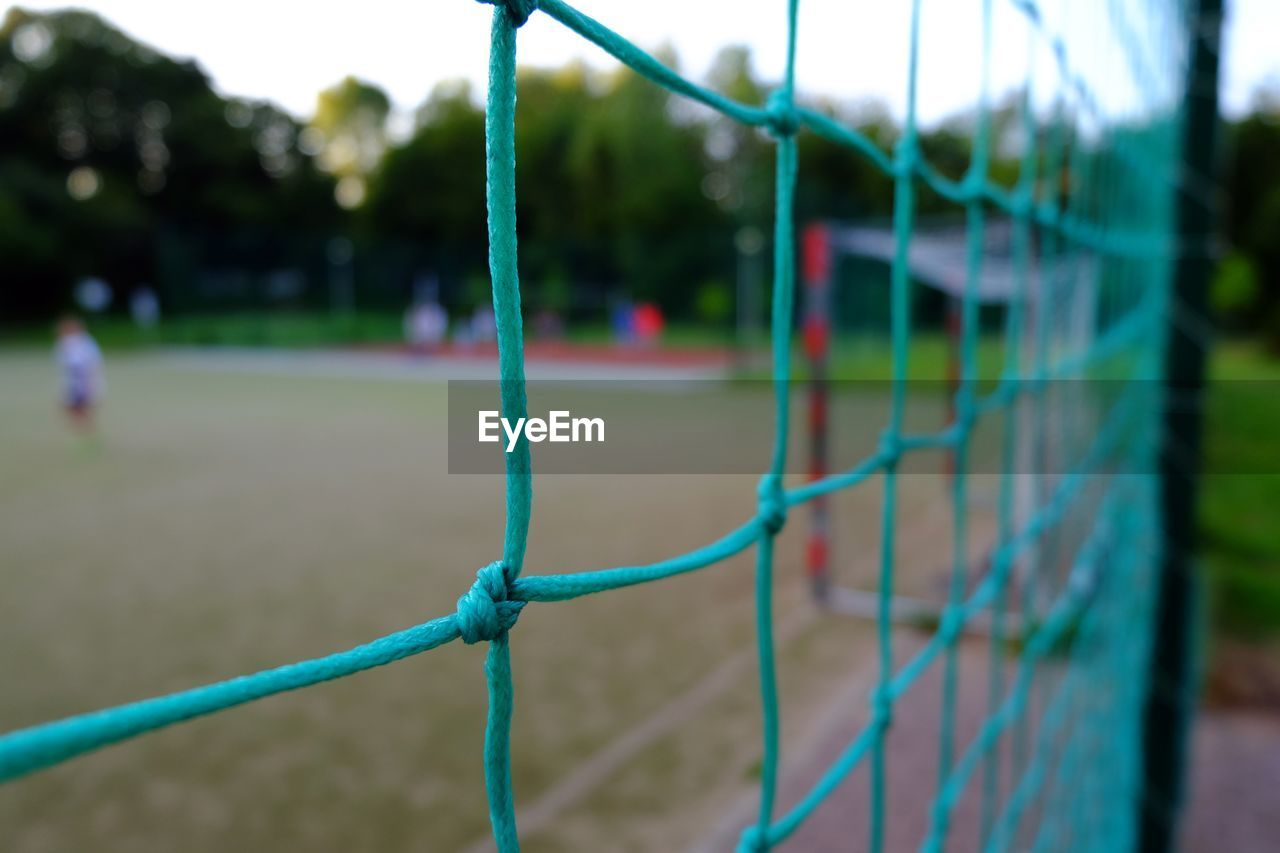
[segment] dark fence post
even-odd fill
[[[1161,853],[1175,848],[1178,810],[1181,800],[1194,698],[1192,678],[1195,578],[1193,574],[1197,490],[1202,437],[1201,404],[1205,383],[1207,292],[1214,261],[1210,253],[1215,225],[1218,112],[1218,79],[1222,0],[1191,0],[1188,27],[1189,47],[1182,140],[1183,165],[1177,190],[1176,209],[1179,250],[1174,277],[1166,360],[1164,431],[1159,462],[1163,546],[1156,609],[1151,677],[1144,724],[1144,774],[1140,800],[1139,849]]]

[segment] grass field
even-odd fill
[[[1237,344],[1222,348],[1215,358],[1212,389],[1207,401],[1206,477],[1203,485],[1202,520],[1205,559],[1216,626],[1221,633],[1256,639],[1280,637],[1280,526],[1276,520],[1276,508],[1280,506],[1280,449],[1276,449],[1280,428],[1280,362],[1269,358],[1256,346]]]
[[[477,569],[497,556],[503,523],[501,477],[447,475],[443,382],[234,374],[145,351],[111,356],[102,448],[95,452],[71,439],[56,415],[53,371],[45,351],[0,351],[0,684],[0,729],[9,729],[340,649],[450,611]],[[178,726],[0,787],[4,848],[18,851],[431,850],[485,849],[487,825],[480,754],[485,703],[481,649],[453,645],[386,668]],[[517,708],[513,739],[517,798],[528,850],[684,849],[741,809],[758,773],[759,727],[752,636],[751,554],[690,576],[564,604],[530,606],[513,634]],[[538,478],[527,572],[574,571],[657,560],[705,543],[754,512],[754,476],[546,476]],[[813,614],[801,578],[804,513],[796,512],[780,542],[778,607],[785,755],[792,754],[850,685],[869,684],[875,650],[869,624]],[[1270,517],[1280,476],[1207,477],[1205,491],[1206,558],[1219,628],[1273,637],[1278,544]],[[899,591],[941,597],[950,536],[945,492],[936,475],[904,477]],[[1211,471],[1269,464],[1276,406],[1256,395],[1210,396],[1208,445]],[[838,566],[842,579],[870,587],[877,573],[880,483],[875,478],[834,501]],[[1216,377],[1274,378],[1256,351],[1227,347],[1216,364]],[[933,766],[918,757],[925,789],[932,790]],[[978,509],[974,523],[990,528],[989,514]]]
[[[341,649],[453,610],[476,570],[497,556],[503,523],[501,477],[446,475],[443,383],[230,375],[179,367],[157,353],[112,357],[100,452],[77,445],[56,417],[53,371],[44,352],[8,351],[0,356],[0,578],[5,590],[0,628],[0,730],[17,727]],[[481,650],[457,644],[350,679],[271,699],[119,745],[0,788],[6,850],[454,850],[485,839],[487,826],[480,754],[485,703]],[[752,557],[746,555],[695,575],[564,604],[530,606],[513,635],[518,710],[513,733],[516,793],[521,807],[535,805],[584,763],[702,684],[752,645]],[[752,783],[760,752],[754,663],[726,671],[722,688],[695,702],[567,801],[554,798],[528,836],[528,850],[676,849],[694,842]],[[659,559],[705,543],[754,513],[754,476],[550,477],[538,479],[527,572],[573,571]],[[810,619],[799,565],[804,526],[800,518],[780,540],[778,624],[795,623],[781,649],[785,736],[792,741],[874,657],[867,626],[835,617]],[[926,588],[946,538],[945,504],[933,478],[908,478],[904,566],[916,565]],[[838,511],[847,571],[871,577],[878,550],[879,483],[872,480],[841,500]]]

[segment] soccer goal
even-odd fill
[[[917,223],[911,234],[905,261],[913,290],[931,292],[942,310],[935,310],[934,330],[944,338],[942,362],[922,352],[928,362],[917,378],[907,380],[907,399],[939,397],[944,401],[938,427],[958,429],[963,375],[968,370],[966,332],[971,323],[1001,351],[998,380],[1021,385],[1050,373],[1064,374],[1050,386],[1012,393],[996,438],[1007,446],[977,468],[1004,475],[994,491],[971,486],[964,493],[966,502],[993,505],[1010,516],[1002,525],[1016,529],[1034,512],[1036,479],[1051,478],[1069,452],[1068,435],[1097,425],[1099,413],[1085,383],[1092,372],[1086,362],[1064,371],[1060,362],[1094,350],[1101,282],[1099,255],[1085,247],[1055,266],[1047,259],[1034,233],[1018,233],[1014,220],[1006,216],[983,221],[979,237],[963,222]],[[806,225],[801,233],[802,337],[809,372],[807,418],[810,479],[821,480],[831,472],[830,447],[841,438],[831,415],[832,386],[873,397],[883,379],[848,378],[834,365],[841,345],[852,349],[883,344],[889,324],[889,294],[897,241],[891,225],[817,220]],[[812,500],[806,560],[816,601],[829,608],[868,618],[876,618],[875,592],[842,587],[833,577],[832,530],[827,495]],[[941,604],[896,594],[889,609],[895,620],[911,623],[941,619]],[[955,442],[939,441],[942,472],[954,490],[958,455]],[[987,537],[983,566],[968,566],[966,577],[981,575],[997,546],[998,533]],[[1010,581],[1027,582],[1028,560],[1018,558]],[[968,622],[968,629],[991,632],[989,613]],[[977,265],[969,263],[974,238],[980,240]],[[973,319],[984,313],[997,314],[995,323]]]

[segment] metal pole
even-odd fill
[[[1206,340],[1194,330],[1202,329],[1207,315],[1207,287],[1213,264],[1209,251],[1216,217],[1206,177],[1216,174],[1219,49],[1223,0],[1192,0],[1189,24],[1190,45],[1182,142],[1183,164],[1175,202],[1180,255],[1175,269],[1167,339],[1164,424],[1159,463],[1163,544],[1155,616],[1152,667],[1144,724],[1144,767],[1140,802],[1139,849],[1159,853],[1175,849],[1177,812],[1181,800],[1193,698],[1193,613],[1195,589],[1193,558],[1198,469],[1203,434],[1200,408],[1205,378]]]
[[[830,356],[833,264],[830,236],[826,225],[815,221],[804,228],[802,238],[802,271],[805,290],[804,345],[811,373],[809,379],[810,481],[818,481],[828,472],[829,410],[828,375]],[[830,526],[828,496],[820,495],[811,502],[812,522],[807,548],[806,564],[813,596],[818,603],[827,604],[830,592]]]

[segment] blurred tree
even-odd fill
[[[1222,197],[1224,204],[1223,225],[1227,244],[1249,262],[1253,272],[1255,297],[1244,314],[1251,317],[1266,335],[1272,348],[1280,352],[1280,90],[1260,92],[1251,113],[1227,129],[1227,161]]]
[[[695,319],[712,328],[724,326],[730,318],[733,310],[733,303],[729,288],[723,281],[711,280],[704,282],[698,287],[693,308]]]
[[[394,240],[434,249],[435,258],[421,258],[421,262],[439,266],[441,253],[451,255],[460,279],[486,272],[485,166],[484,117],[465,83],[446,83],[438,85],[417,115],[417,129],[404,144],[390,147],[369,177],[369,195],[356,220],[364,241]]]
[[[703,190],[740,226],[747,225],[767,231],[772,220],[774,165],[773,146],[763,129],[749,127],[716,113],[707,112],[706,149],[710,165]],[[723,48],[713,60],[706,82],[710,88],[741,103],[760,106],[768,95],[765,83],[757,78],[749,48],[740,44]]]
[[[1229,321],[1239,319],[1240,315],[1256,302],[1258,295],[1257,277],[1252,263],[1248,257],[1238,252],[1232,252],[1222,260],[1211,283],[1210,290],[1210,301],[1217,315]]]
[[[715,273],[718,257],[727,257],[730,235],[726,218],[703,188],[706,173],[704,125],[674,115],[672,95],[630,71],[621,70],[607,76],[590,113],[577,117],[580,124],[568,153],[572,180],[581,188],[580,202],[587,208],[578,217],[594,208],[600,216],[592,229],[608,253],[599,259],[610,267],[603,274],[625,286],[634,298],[657,301],[667,313],[688,314],[697,282]],[[674,57],[661,51],[657,55],[669,65],[675,65]]]
[[[936,171],[952,180],[961,180],[968,171],[972,157],[972,144],[974,125],[974,113],[966,112],[945,121],[935,128],[922,130],[919,137],[920,149],[923,156]],[[917,210],[923,215],[961,215],[964,209],[945,199],[926,185],[922,184],[917,193]]]
[[[350,76],[319,94],[315,114],[302,140],[304,146],[319,157],[319,163],[327,171],[339,178],[336,190],[338,203],[349,209],[357,207],[366,199],[366,177],[377,167],[387,147],[387,125],[391,104],[386,94],[378,87]]]
[[[325,277],[330,236],[355,237],[355,285],[382,288],[385,304],[396,304],[423,275],[438,276],[444,296],[466,301],[464,282],[487,273],[484,189],[484,118],[478,95],[464,83],[441,83],[418,111],[413,135],[398,146],[388,143],[389,99],[379,88],[349,76],[319,95],[315,116],[307,127],[269,103],[221,98],[195,63],[170,59],[81,10],[38,14],[14,8],[0,26],[0,314],[9,319],[44,317],[64,306],[77,276],[100,275],[121,291],[159,276],[189,290],[202,270],[218,263],[266,272],[286,267]],[[520,70],[516,139],[521,268],[529,304],[600,315],[616,292],[658,302],[671,317],[715,314],[711,289],[695,283],[733,280],[733,234],[746,225],[770,234],[773,217],[774,151],[766,131],[738,124],[680,98],[624,69],[605,73],[574,62],[561,68]],[[1230,126],[1223,231],[1231,254],[1216,291],[1239,323],[1266,328],[1280,347],[1280,96],[1263,93],[1248,116]],[[802,131],[796,209],[799,220],[887,218],[892,212],[893,183],[864,157]],[[969,111],[921,131],[920,145],[934,168],[955,180],[964,176],[971,162],[974,115]],[[1016,180],[1022,137],[1019,91],[1000,98],[992,108],[990,178],[1006,187]],[[762,104],[773,85],[757,77],[747,47],[721,50],[707,74],[708,86],[745,104]],[[900,131],[884,105],[811,100],[807,105],[859,130],[884,151],[892,150]],[[1108,176],[1110,201],[1137,206],[1147,191],[1138,173],[1087,146],[1073,150],[1069,162],[1083,173]],[[916,207],[922,217],[961,216],[961,208],[921,186]],[[1109,127],[1110,141],[1126,145],[1153,127]],[[1061,180],[1040,176],[1040,188],[1083,179],[1064,166]],[[663,49],[658,58],[675,68],[675,55]]]
[[[566,301],[542,290],[567,274],[586,303],[603,307],[612,289],[625,289],[637,298],[655,299],[669,311],[688,312],[694,294],[691,285],[715,264],[716,243],[707,237],[723,227],[723,216],[702,191],[705,172],[704,125],[672,117],[669,94],[626,70],[602,75],[578,64],[551,71],[521,69],[516,124],[517,202],[523,283],[530,305]],[[458,277],[485,269],[484,116],[466,84],[450,83],[438,86],[417,114],[417,130],[405,144],[391,148],[372,178],[363,220],[368,234],[390,235],[436,244],[457,263],[466,259]]]
[[[802,218],[843,219],[887,218],[892,213],[893,181],[866,158],[815,135],[806,133],[801,135],[798,142],[801,166],[797,194],[797,212]],[[883,150],[891,151],[898,133],[886,106],[876,102],[869,102],[848,108],[829,102],[818,102],[809,105],[843,125],[855,127]]]
[[[270,105],[227,102],[213,92],[205,75],[193,63],[174,61],[134,41],[88,12],[70,11],[37,14],[13,8],[0,26],[0,241],[4,273],[0,278],[0,313],[9,318],[45,316],[66,306],[71,281],[88,274],[104,277],[120,292],[156,277],[156,244],[162,229],[278,228],[283,221],[295,228],[336,226],[331,184],[296,147],[297,123]]]

